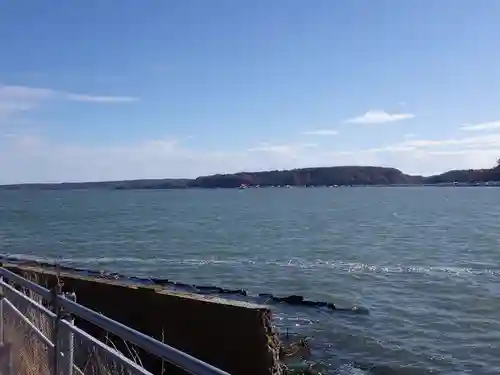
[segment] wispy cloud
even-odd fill
[[[82,94],[73,94],[69,93],[71,94],[66,94],[68,100],[75,101],[83,102],[102,103],[126,103],[135,102],[140,99],[135,97],[119,96],[94,96]]]
[[[81,94],[55,90],[48,88],[38,88],[25,86],[5,85],[0,85],[0,117],[3,118],[9,117],[18,113],[31,110],[36,108],[46,101],[63,100],[97,103],[128,103],[140,100],[136,97],[124,96],[104,96]]]
[[[314,130],[304,131],[303,133],[304,135],[323,136],[333,136],[338,134],[339,133],[337,130],[331,129],[320,129],[318,130]]]
[[[385,150],[406,150],[410,151],[421,150],[428,152],[435,150],[441,150],[445,149],[449,150],[454,149],[458,152],[469,149],[496,149],[500,148],[500,134],[489,134],[479,136],[456,138],[434,139],[408,139],[403,141],[383,148]]]
[[[35,108],[42,100],[50,99],[54,93],[51,89],[32,88],[21,86],[12,86],[0,85],[0,117],[4,118],[13,114],[29,110]]]
[[[362,124],[366,124],[383,123],[399,121],[413,118],[416,116],[411,113],[389,113],[383,110],[374,109],[368,111],[364,114],[360,116],[349,119],[345,121],[349,123]]]
[[[119,144],[94,145],[73,143],[52,140],[36,134],[20,133],[0,136],[0,164],[2,168],[0,183],[47,181],[70,181],[113,180],[143,178],[189,177],[217,173],[285,169],[318,166],[351,165],[369,165],[392,166],[409,173],[428,174],[437,173],[456,168],[479,168],[494,165],[500,144],[500,137],[487,136],[446,139],[403,139],[400,143],[378,148],[338,150],[320,147],[310,143],[288,143],[278,144],[264,143],[248,150],[199,150],[184,145],[174,138],[167,137],[162,139]]]
[[[8,100],[21,99],[25,100],[29,99],[34,100],[45,99],[53,96],[54,90],[42,88],[33,88],[24,86],[0,85],[0,100]]]
[[[460,129],[464,131],[484,131],[491,130],[500,129],[500,121],[493,121],[489,122],[474,124],[463,124]]]
[[[313,143],[288,144],[276,144],[262,143],[255,147],[249,148],[247,151],[253,152],[258,151],[273,153],[294,153],[301,150],[308,148],[314,148],[318,146]]]

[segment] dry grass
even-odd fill
[[[15,373],[21,375],[51,375],[52,361],[52,350],[35,335],[31,327],[10,311],[4,308],[4,329],[5,341],[11,344],[12,365]],[[51,337],[53,330],[51,319],[44,314],[31,307],[27,307],[15,306],[47,337]],[[29,297],[41,302],[41,298],[31,293],[26,293]],[[15,302],[16,298],[11,298],[9,302]],[[9,293],[6,293],[6,297],[9,298]]]
[[[130,375],[134,374],[130,371],[119,361],[118,362],[107,353],[90,341],[85,339],[81,341],[75,335],[75,363],[83,374],[88,375]],[[135,349],[124,341],[123,342],[128,351],[128,355],[121,353],[107,334],[104,342],[107,346],[124,355],[142,367],[142,362]]]

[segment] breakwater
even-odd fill
[[[140,331],[235,375],[265,374],[278,375],[281,371],[279,360],[279,341],[278,336],[272,325],[271,311],[265,306],[246,302],[223,299],[218,297],[164,289],[158,286],[134,283],[132,277],[127,283],[103,272],[102,277],[97,275],[83,275],[70,269],[47,264],[6,262],[3,267],[49,287],[61,279],[64,291],[76,293],[78,302],[109,317]],[[182,370],[169,366],[144,352],[139,352],[144,367],[154,373],[159,373],[163,370],[170,374],[185,374]],[[76,320],[78,326],[98,338],[104,339],[107,333],[87,322]],[[124,344],[117,342],[118,347]]]

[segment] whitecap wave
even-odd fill
[[[363,370],[353,366],[349,364],[342,366],[336,370],[336,374],[341,375],[365,375],[369,374],[369,373]]]
[[[309,269],[330,269],[346,273],[355,273],[408,274],[446,274],[451,276],[468,275],[487,275],[500,276],[500,268],[459,267],[446,265],[425,266],[405,265],[381,265],[358,262],[348,262],[336,260],[324,260],[318,259],[313,261],[300,259],[289,259],[267,260],[244,258],[237,258],[219,259],[214,257],[210,258],[185,258],[181,259],[161,258],[115,257],[47,257],[24,254],[12,254],[0,253],[0,257],[13,259],[53,263],[72,266],[85,265],[110,265],[117,266],[131,264],[154,265],[155,270],[160,265],[176,265],[195,266],[218,265],[238,265],[282,267]]]

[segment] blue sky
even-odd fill
[[[250,1],[216,0],[134,1],[130,0],[42,1],[15,0],[0,3],[0,171],[0,183],[40,181],[70,181],[142,178],[187,177],[213,173],[334,165],[380,165],[397,167],[408,173],[431,174],[454,168],[490,167],[500,154],[500,51],[498,47],[500,2],[493,0],[358,0],[342,1],[254,0]]]

